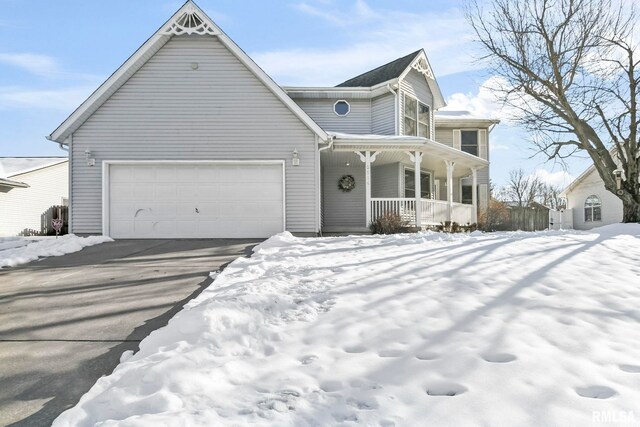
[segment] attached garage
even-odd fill
[[[264,162],[105,162],[104,164],[103,225],[104,233],[114,238],[249,238],[268,237],[285,229],[284,161]]]

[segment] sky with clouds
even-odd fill
[[[450,109],[469,110],[477,114],[501,118],[505,115],[489,88],[493,78],[477,59],[480,55],[462,11],[463,0],[302,0],[242,0],[198,0],[199,6],[263,68],[281,85],[330,86],[421,48],[425,49]],[[40,156],[65,154],[57,146],[44,138],[65,118],[181,6],[182,1],[137,0],[111,0],[107,2],[0,0],[0,156]],[[499,185],[506,180],[509,170],[519,167],[554,184],[563,185],[573,176],[577,176],[590,162],[585,158],[571,159],[565,172],[560,165],[546,162],[542,156],[535,156],[527,134],[505,121],[491,132],[492,180]]]

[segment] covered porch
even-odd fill
[[[488,161],[426,138],[415,137],[335,134],[331,149],[321,152],[323,190],[323,230],[336,232],[365,231],[370,223],[386,213],[396,213],[410,225],[421,228],[453,220],[460,224],[477,223],[478,203],[478,170],[487,167]],[[340,188],[340,180],[351,177],[355,183],[353,189]]]

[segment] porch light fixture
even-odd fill
[[[85,157],[87,161],[87,165],[90,166],[95,166],[95,158],[92,158],[92,153],[90,149],[88,148],[86,148],[84,154],[85,152]]]
[[[350,162],[346,162],[345,165],[345,166],[349,167],[350,166]]]
[[[294,166],[298,166],[300,165],[300,161],[298,152],[297,148],[293,150],[292,155],[292,165]]]

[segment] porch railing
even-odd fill
[[[416,213],[415,206],[417,201],[413,198],[371,198],[371,219],[375,220],[388,212],[396,213],[404,220],[412,225],[416,225]],[[449,220],[449,205],[447,201],[425,199],[421,199],[421,225],[428,225],[439,224]],[[451,220],[463,224],[473,223],[473,205],[457,203],[452,203],[453,208],[451,214]]]
[[[388,212],[398,214],[403,220],[415,225],[415,206],[416,198],[371,198],[371,219],[374,221]]]

